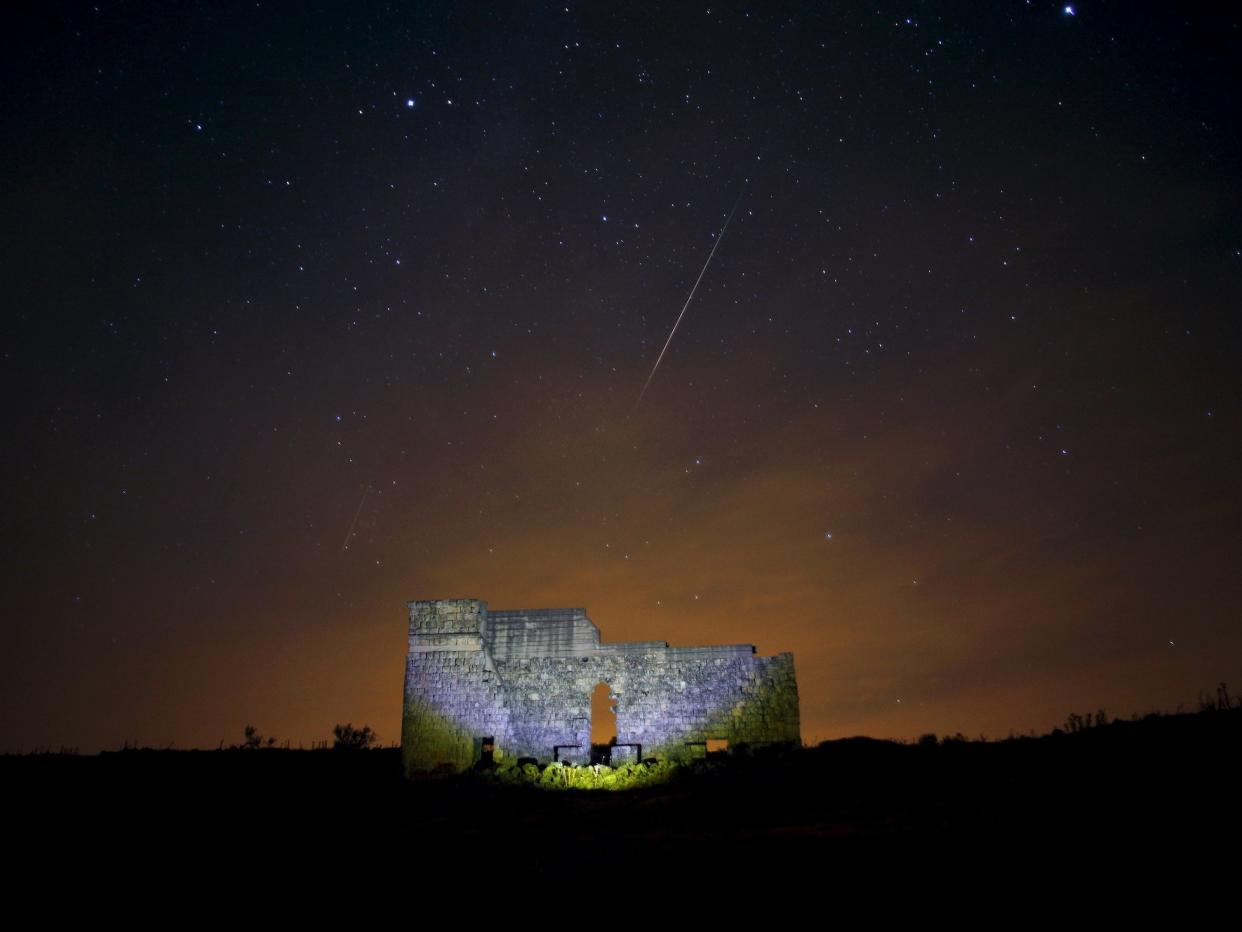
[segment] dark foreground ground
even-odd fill
[[[1072,734],[1004,741],[907,745],[857,738],[778,755],[712,761],[660,787],[618,793],[549,791],[484,783],[468,776],[402,781],[397,751],[124,751],[93,756],[39,755],[0,757],[7,812],[7,849],[51,870],[82,869],[97,877],[205,876],[233,866],[262,879],[279,866],[352,862],[352,868],[396,875],[426,891],[444,885],[475,889],[485,902],[501,879],[535,890],[636,891],[639,884],[672,886],[718,902],[785,888],[808,891],[830,882],[837,892],[854,877],[954,877],[965,884],[1011,882],[1027,890],[1052,882],[1061,890],[1121,882],[1132,891],[1222,873],[1237,878],[1242,861],[1239,751],[1242,747],[1242,709],[1114,723]]]

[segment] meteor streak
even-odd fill
[[[358,520],[366,500],[372,489],[371,485],[368,482],[363,491],[362,496],[355,512],[341,549],[342,554],[347,550],[351,539],[354,534]]]
[[[704,276],[735,212],[745,191],[745,185],[734,204],[693,286],[653,367],[639,395],[635,405],[635,411],[638,408],[672,340],[674,335]]]

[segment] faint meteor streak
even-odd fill
[[[638,408],[684,316],[709,266],[745,191],[745,185],[734,204],[695,282],[679,315],[676,320],[664,345],[639,395],[635,405],[635,411]]]
[[[342,555],[347,549],[350,541],[355,531],[357,522],[367,497],[372,490],[370,484],[367,484],[364,489],[361,498],[354,515],[351,524],[343,542],[341,550]]]

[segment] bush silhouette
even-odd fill
[[[244,734],[245,738],[242,747],[246,749],[258,749],[264,747],[272,748],[276,746],[277,738],[274,736],[265,737],[260,734],[256,726],[248,724],[244,729]]]
[[[336,725],[333,730],[335,740],[333,746],[334,750],[364,750],[376,742],[378,736],[368,724],[359,729],[354,728],[351,723]]]

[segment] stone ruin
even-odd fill
[[[602,643],[598,629],[581,608],[490,610],[481,599],[410,601],[402,731],[402,756],[405,773],[459,771],[485,762],[527,759],[587,763],[591,761],[591,696],[598,685],[609,686],[616,716],[616,743],[609,750],[612,764],[650,758],[682,761],[717,749],[800,743],[798,695],[792,653],[758,656],[753,645],[674,647],[663,641]]]

